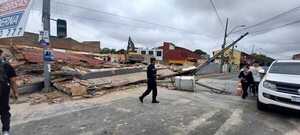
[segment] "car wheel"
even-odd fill
[[[267,105],[259,101],[259,98],[257,98],[257,106],[258,110],[259,110],[263,111],[267,109]]]

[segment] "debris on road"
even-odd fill
[[[31,104],[38,104],[43,102],[54,103],[64,102],[62,94],[64,94],[75,100],[83,98],[89,98],[103,95],[110,92],[110,90],[131,85],[136,85],[142,83],[146,83],[147,79],[145,71],[147,70],[147,65],[143,64],[128,64],[112,63],[104,61],[100,58],[100,55],[63,50],[53,50],[55,57],[55,61],[52,62],[51,81],[52,85],[55,90],[52,92],[43,94],[38,93],[43,87],[43,62],[42,55],[43,51],[41,48],[29,46],[13,45],[6,48],[12,56],[9,59],[14,66],[18,75],[17,84],[21,94],[33,93],[29,99]],[[195,66],[191,67],[185,66],[166,66],[161,64],[157,64],[158,74],[159,75],[158,79],[161,81],[166,79],[167,80],[179,74],[195,70]],[[159,85],[172,89],[176,89],[175,84],[175,80],[172,79],[166,83],[159,83]],[[58,94],[53,92],[58,92]]]

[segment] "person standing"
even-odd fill
[[[147,68],[147,90],[142,94],[143,95],[139,97],[140,102],[144,103],[143,102],[144,98],[151,93],[152,90],[152,103],[161,103],[156,99],[157,97],[157,81],[156,83],[157,75],[157,70],[155,66],[156,60],[155,58],[151,58],[150,61],[151,62],[149,66]]]
[[[253,76],[254,81],[251,90],[252,88],[252,92],[254,96],[256,96],[258,92],[258,90],[259,84],[262,78],[260,72],[264,70],[256,61],[253,65],[253,66],[250,67],[250,70]]]
[[[248,90],[249,86],[253,83],[253,77],[251,71],[249,69],[249,65],[246,65],[242,70],[239,75],[239,77],[241,80],[242,88],[243,92],[242,97],[244,100],[248,95]]]
[[[16,100],[18,98],[18,94],[16,90],[16,85],[15,81],[16,73],[12,66],[7,62],[3,59],[3,52],[4,51],[0,50],[0,113],[2,125],[2,129],[3,135],[9,135],[10,127],[10,119],[11,115],[9,111],[10,111],[9,101],[10,95],[10,91],[12,88],[12,94]]]

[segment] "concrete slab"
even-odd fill
[[[197,81],[200,83],[205,84],[209,86],[211,86],[218,89],[228,91],[226,92],[234,94],[236,89],[237,89],[238,84],[239,80],[237,76],[237,74],[225,74],[227,75],[218,76],[214,76],[205,78],[201,78]],[[210,90],[203,87],[198,87],[198,90]]]
[[[91,72],[86,74],[81,77],[81,79],[88,80],[86,79],[91,79],[107,77],[117,75],[131,74],[134,73],[143,72],[144,70],[144,68],[142,67],[135,67],[131,68],[126,68],[114,69],[110,69],[101,71]]]

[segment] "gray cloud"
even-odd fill
[[[163,41],[172,41],[180,46],[195,49],[199,48],[209,52],[221,46],[224,28],[220,25],[213,9],[210,4],[209,0],[130,0],[87,0],[83,1],[67,0],[54,0],[52,3],[52,18],[62,18],[67,19],[69,27],[68,35],[81,41],[86,40],[101,40],[104,47],[125,48],[129,34],[137,44],[147,47],[155,47],[161,45]],[[238,25],[245,25],[250,26],[300,5],[300,1],[296,0],[238,0],[214,0],[215,4],[218,9],[224,23],[227,16],[230,18],[230,29]],[[257,50],[276,58],[289,58],[295,53],[300,52],[298,32],[300,29],[299,24],[289,26],[262,34],[249,36],[239,44],[239,48],[245,51],[250,51],[254,43],[257,47]],[[41,0],[36,0],[30,17],[27,29],[28,31],[37,32],[41,27],[40,14],[41,6]],[[248,30],[253,31],[262,30],[279,26],[293,21],[300,20],[298,12],[293,13],[267,24]],[[65,4],[61,4],[62,2],[97,10],[146,21],[158,24],[171,26],[178,29],[169,28],[120,17],[71,6]],[[240,34],[231,35],[231,39],[237,38]],[[55,33],[54,29],[51,33]]]

